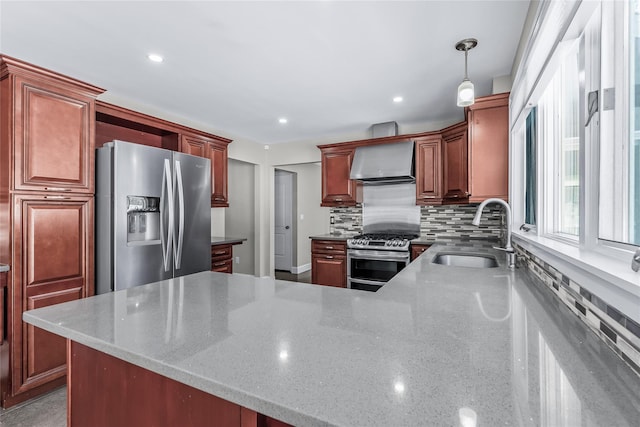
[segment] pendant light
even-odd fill
[[[468,106],[473,104],[475,100],[474,89],[473,83],[469,80],[467,70],[467,59],[468,51],[477,46],[477,40],[473,38],[469,38],[459,41],[455,46],[456,50],[465,52],[465,74],[463,80],[458,87],[457,94],[457,106],[462,107]]]

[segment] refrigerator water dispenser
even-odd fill
[[[160,201],[158,197],[135,196],[127,196],[127,242],[137,244],[152,244],[159,243],[160,235],[160,216],[159,203]]]

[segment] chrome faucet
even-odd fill
[[[504,248],[498,247],[493,248],[499,250],[506,252],[507,256],[507,263],[509,268],[514,268],[516,257],[515,251],[511,244],[511,231],[512,213],[509,204],[503,200],[498,198],[490,198],[485,200],[479,205],[472,224],[479,227],[482,212],[485,206],[490,203],[497,203],[504,206],[506,215],[506,243]]]

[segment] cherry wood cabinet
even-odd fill
[[[19,194],[12,197],[15,215],[13,223],[14,248],[10,274],[8,333],[10,343],[10,386],[3,403],[8,406],[65,383],[65,342],[63,338],[22,322],[23,311],[74,300],[92,295],[94,291],[93,252],[94,203],[92,195],[70,194],[61,195],[39,194]]]
[[[346,246],[346,241],[324,240],[317,240],[315,238],[312,242],[312,283],[322,285],[340,287],[347,287],[346,277],[347,271]]]
[[[6,272],[0,272],[0,346],[3,344],[6,338],[5,330],[7,309],[6,304],[6,300],[7,274]]]
[[[433,135],[428,137],[418,138],[415,141],[415,157],[416,179],[416,203],[419,205],[429,205],[440,204],[442,200],[442,139],[440,135]]]
[[[508,200],[509,150],[509,113],[508,109],[509,93],[504,93],[477,99],[475,103],[467,108],[468,112],[469,152],[469,163],[468,167],[470,195],[469,202],[481,202],[488,198],[496,197]]]
[[[3,407],[8,407],[65,383],[65,347],[63,339],[22,322],[22,313],[27,310],[82,298],[93,294],[94,280],[93,264],[94,194],[95,99],[102,89],[0,54],[0,263],[10,264],[4,296],[6,315],[6,344],[2,346],[0,362],[0,398]]]
[[[412,261],[415,259],[428,249],[429,249],[431,245],[425,244],[413,244],[412,242],[410,249],[411,253],[410,254],[410,260]]]
[[[466,123],[463,122],[446,129],[442,131],[443,141],[444,163],[443,186],[443,197],[446,203],[466,203],[469,197],[468,186],[468,152],[467,127]]]
[[[233,265],[232,244],[221,244],[219,245],[211,245],[211,271],[233,274]]]
[[[329,148],[327,149],[322,149],[321,164],[322,162],[322,199],[321,206],[354,206],[359,202],[358,187],[357,182],[349,179],[351,166],[353,159],[355,148],[339,149]]]
[[[94,143],[95,97],[103,90],[4,56],[0,56],[1,66],[0,72],[2,99],[2,154],[0,158],[3,174],[10,189],[16,191],[37,191],[94,193],[93,147]]]
[[[180,145],[180,151],[184,153],[209,158],[211,162],[211,207],[228,207],[228,181],[227,183],[228,169],[227,142],[199,136],[188,136],[182,135]]]

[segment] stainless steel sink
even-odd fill
[[[482,268],[491,268],[498,267],[497,259],[492,255],[469,253],[438,253],[431,262],[443,265],[459,267]]]

